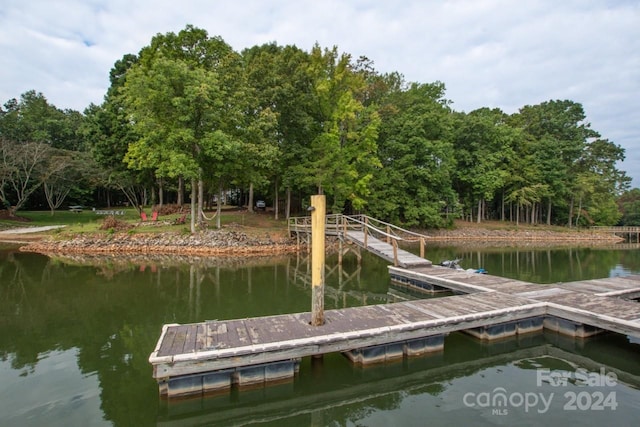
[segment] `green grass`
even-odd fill
[[[24,224],[29,226],[63,225],[72,226],[86,224],[101,224],[105,216],[97,214],[91,210],[87,210],[77,213],[64,210],[57,210],[52,216],[50,211],[19,211],[17,215],[24,218],[28,218],[29,222]],[[138,220],[139,216],[137,210],[132,208],[118,209],[124,211],[124,215],[118,215],[117,218],[128,221]]]
[[[67,227],[50,232],[61,237],[81,233],[105,233],[100,228],[106,216],[97,214],[91,210],[86,210],[77,213],[66,210],[57,210],[52,216],[50,211],[18,211],[17,215],[22,220],[10,220],[5,217],[0,219],[0,229],[57,225],[64,225]],[[287,232],[287,221],[282,219],[276,221],[272,213],[251,213],[230,208],[222,210],[221,221],[223,228],[238,226],[249,234],[256,233],[270,233]],[[164,224],[165,221],[172,222],[184,214],[176,214],[160,216],[157,223],[136,227],[129,231],[135,233],[158,233],[168,231],[189,232],[189,213],[184,224]],[[139,225],[141,221],[138,212],[135,208],[119,209],[124,211],[124,215],[117,215],[115,219],[127,222],[133,225]],[[216,217],[209,222],[209,229],[215,228]],[[211,217],[214,212],[208,212],[206,216]],[[151,214],[147,209],[147,214],[150,220]]]

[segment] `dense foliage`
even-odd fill
[[[453,110],[441,82],[424,83],[406,82],[400,73],[378,74],[370,60],[314,45],[308,53],[300,48],[272,43],[236,52],[221,37],[210,37],[205,30],[188,26],[178,33],[157,34],[137,55],[128,54],[115,63],[110,75],[111,85],[101,105],[89,105],[83,113],[59,110],[33,90],[5,103],[0,113],[0,201],[13,212],[26,206],[57,208],[66,204],[108,205],[126,202],[138,207],[167,201],[183,203],[183,191],[191,189],[192,215],[196,222],[205,206],[221,199],[252,207],[254,192],[287,215],[303,210],[310,194],[325,193],[332,212],[364,212],[387,221],[420,227],[446,227],[454,218],[573,225],[638,224],[639,190],[628,191],[630,179],[615,166],[624,158],[624,149],[591,129],[581,104],[570,100],[553,100],[523,107],[511,116],[498,109],[483,108],[466,113]]]

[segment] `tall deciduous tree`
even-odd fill
[[[386,108],[379,144],[379,154],[383,167],[376,177],[374,197],[370,204],[370,211],[376,216],[411,226],[441,227],[446,225],[446,219],[443,214],[448,206],[456,205],[457,199],[452,187],[453,174],[455,167],[454,149],[451,140],[451,114],[447,101],[444,97],[445,88],[442,83],[424,84],[413,83],[407,90],[394,93]]]
[[[99,106],[92,104],[85,110],[85,122],[84,131],[88,149],[100,169],[96,175],[100,179],[99,184],[107,189],[107,205],[111,205],[110,190],[117,190],[123,193],[131,205],[139,209],[143,199],[145,184],[148,184],[149,170],[139,171],[127,168],[123,160],[128,148],[129,144],[138,139],[126,108],[123,97],[120,92],[124,84],[127,71],[139,61],[136,55],[126,54],[120,59],[116,61],[110,72],[110,79],[111,85],[107,92],[103,103]]]
[[[152,41],[150,46],[142,50],[139,56],[139,62],[128,71],[123,91],[128,108],[140,139],[130,144],[125,160],[130,167],[139,169],[150,168],[160,177],[183,177],[192,181],[192,193],[195,197],[196,182],[202,184],[204,167],[235,160],[226,158],[225,154],[231,152],[229,146],[245,131],[242,113],[247,105],[241,59],[220,37],[209,38],[206,31],[188,26],[178,34],[157,35]],[[196,216],[200,219],[202,208],[202,199],[197,205],[192,195],[191,231],[195,231]]]
[[[571,195],[570,189],[574,187],[578,176],[579,169],[575,166],[583,151],[588,138],[598,137],[597,133],[591,129],[589,124],[585,122],[585,116],[582,105],[569,100],[552,100],[536,105],[522,107],[515,118],[515,122],[528,136],[528,153],[536,166],[537,175],[534,180],[530,180],[528,186],[540,184],[546,188],[546,193],[542,196],[547,200],[546,213],[547,223],[551,225],[552,209],[553,205],[560,206],[567,206]]]
[[[358,99],[358,95],[366,86],[362,76],[354,71],[350,56],[345,54],[338,55],[337,48],[323,50],[317,45],[312,49],[309,70],[313,83],[312,94],[316,103],[315,114],[320,130],[309,146],[305,161],[294,167],[303,181],[316,187],[318,192],[332,197],[331,208],[333,212],[343,212],[347,201],[356,209],[362,209],[367,203],[370,192],[370,182],[373,178],[374,170],[381,165],[377,157],[377,141],[380,119],[375,107],[366,107]]]
[[[513,159],[513,147],[515,140],[515,131],[506,122],[507,115],[498,109],[483,108],[457,117],[454,133],[455,155],[457,160],[456,177],[456,187],[463,202],[471,212],[477,206],[477,222],[481,222],[484,217],[485,203],[493,200],[505,186],[510,172],[509,167]]]
[[[312,96],[313,80],[308,72],[310,61],[309,54],[294,46],[280,46],[271,43],[245,50],[243,56],[247,64],[247,74],[248,82],[253,91],[253,96],[260,108],[272,112],[276,121],[272,136],[277,148],[277,157],[272,161],[271,177],[274,182],[275,194],[277,200],[279,184],[287,188],[286,211],[285,216],[289,216],[291,209],[291,191],[304,189],[302,182],[309,172],[295,168],[306,155],[310,143],[320,131],[320,127],[313,117],[315,103]],[[276,203],[276,215],[278,208]]]
[[[48,144],[50,147],[73,150],[80,150],[82,146],[82,137],[80,130],[83,120],[82,115],[78,112],[71,110],[63,111],[50,104],[42,93],[31,90],[22,94],[19,100],[13,99],[5,103],[4,110],[0,108],[0,137],[17,142],[39,142]]]
[[[44,174],[43,169],[52,149],[48,144],[36,142],[18,143],[0,138],[0,201],[8,208],[10,216],[14,216],[16,212],[26,203],[30,195],[42,185]]]

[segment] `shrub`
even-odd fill
[[[119,231],[131,229],[134,226],[124,221],[116,219],[114,215],[105,217],[101,226],[100,225],[100,230],[108,230]]]
[[[161,207],[157,205],[152,206],[152,211],[154,211],[158,212],[158,214],[163,216],[168,215],[179,213],[183,211],[183,206],[176,204],[163,204]]]

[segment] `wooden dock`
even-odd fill
[[[431,291],[449,289],[463,294],[434,299],[419,300],[325,311],[325,325],[310,326],[310,312],[254,318],[212,321],[183,325],[165,325],[156,347],[149,359],[162,394],[169,397],[225,391],[232,387],[259,386],[271,382],[291,381],[295,376],[301,358],[342,351],[355,364],[381,363],[443,350],[445,335],[461,330],[485,341],[540,331],[544,328],[574,337],[587,337],[605,330],[640,338],[640,304],[633,300],[640,295],[640,276],[594,280],[551,285],[540,285],[488,275],[469,273],[441,267],[422,267],[411,270],[389,266],[392,281]]]
[[[365,215],[326,215],[325,234],[329,236],[336,236],[342,241],[354,244],[390,262],[395,266],[406,268],[428,267],[432,265],[431,261],[424,258],[424,248],[426,236],[410,231]],[[310,217],[296,217],[289,220],[289,234],[297,236],[300,245],[301,237],[308,245],[311,234]],[[416,243],[420,244],[420,256],[401,248],[399,243]]]
[[[346,239],[351,242],[398,266],[405,268],[427,267],[432,265],[432,262],[424,258],[417,256],[410,252],[397,247],[397,246],[379,239],[372,236],[366,236],[364,231],[346,231]]]

